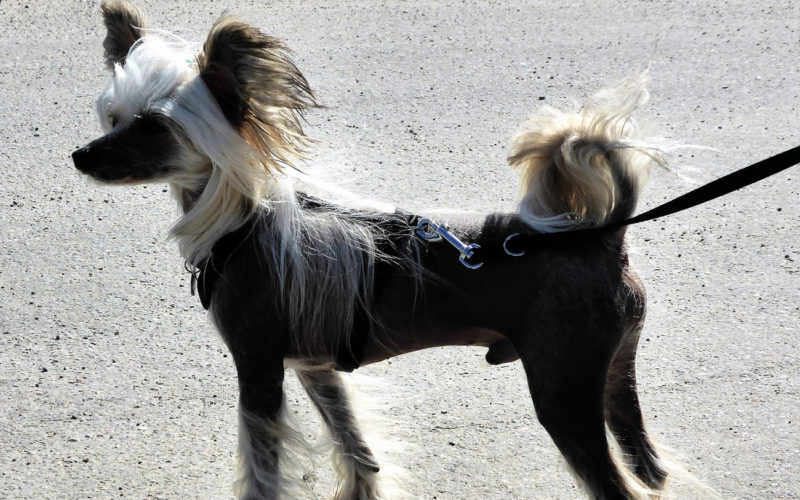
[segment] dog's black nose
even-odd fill
[[[72,153],[72,159],[75,166],[78,170],[85,171],[88,165],[88,161],[90,154],[90,146],[87,145],[77,150]]]

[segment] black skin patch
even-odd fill
[[[146,115],[137,118],[129,125],[122,129],[113,131],[72,153],[73,162],[78,170],[102,182],[134,183],[164,178],[177,168],[173,160],[178,152],[178,145],[174,136],[158,116]]]

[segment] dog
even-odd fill
[[[593,95],[577,113],[542,108],[513,140],[509,163],[522,174],[521,200],[515,212],[474,216],[424,217],[400,211],[351,208],[311,191],[312,182],[296,167],[310,143],[303,129],[305,114],[319,104],[283,43],[228,15],[216,20],[199,52],[164,31],[147,30],[144,15],[127,1],[106,0],[101,7],[107,33],[102,47],[113,80],[96,102],[104,135],[71,154],[77,170],[109,185],[166,181],[182,213],[171,230],[213,321],[233,356],[239,381],[239,474],[235,487],[239,498],[266,499],[290,496],[284,459],[286,440],[283,382],[285,369],[292,366],[329,431],[335,447],[338,499],[384,499],[378,464],[359,427],[339,374],[398,355],[435,346],[468,345],[486,348],[489,364],[522,361],[536,413],[589,497],[597,499],[629,499],[660,495],[670,471],[645,428],[637,394],[634,363],[645,314],[645,291],[628,262],[624,227],[600,230],[632,215],[651,166],[664,160],[639,134],[630,114],[647,100],[645,73]],[[575,234],[575,238],[539,238],[536,245],[514,248],[517,235]],[[610,450],[606,425],[625,456],[621,459]]]

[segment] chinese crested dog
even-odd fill
[[[198,53],[165,32],[147,30],[142,14],[126,1],[110,0],[101,5],[107,31],[103,46],[112,81],[96,102],[105,135],[71,154],[78,170],[104,183],[168,182],[182,216],[171,229],[211,317],[233,355],[240,387],[239,474],[235,489],[240,498],[284,498],[291,478],[284,463],[286,440],[283,385],[285,367],[293,367],[331,434],[338,482],[336,499],[384,499],[378,464],[360,430],[339,373],[405,353],[436,346],[467,345],[486,347],[489,364],[522,361],[537,415],[590,497],[609,500],[658,496],[669,474],[644,426],[635,381],[635,354],[645,314],[645,292],[628,263],[623,228],[583,232],[573,238],[541,239],[541,243],[514,249],[514,236],[607,226],[631,216],[651,165],[662,160],[642,139],[629,115],[647,99],[644,74],[592,96],[581,110],[569,114],[546,108],[539,111],[514,139],[509,162],[522,176],[522,198],[515,213],[449,216],[449,226],[434,215],[346,207],[303,188],[302,176],[293,165],[309,142],[302,128],[304,112],[317,106],[313,92],[280,41],[228,16],[216,21]],[[623,453],[618,458],[608,445],[611,435]]]

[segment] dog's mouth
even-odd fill
[[[89,177],[90,181],[98,184],[116,186],[130,186],[144,184],[152,181],[152,179],[142,178],[133,176],[117,177],[109,174],[105,174],[97,172],[81,172]]]
[[[84,147],[72,153],[72,157],[73,163],[77,170],[97,181],[105,183],[120,184],[125,184],[140,181],[139,177],[131,172],[123,166],[119,165],[115,165],[102,159],[98,159],[85,151]]]
[[[96,180],[103,183],[124,185],[151,182],[166,178],[175,171],[174,162],[170,161],[172,149],[167,146],[149,148],[144,150],[131,149],[112,144],[96,144],[94,142],[73,152],[71,156],[76,169]]]
[[[102,154],[96,154],[87,146],[73,152],[71,156],[75,166],[80,172],[89,176],[93,179],[102,183],[123,185],[140,183],[149,180],[150,176],[141,175],[141,172],[137,172],[131,165],[117,161]],[[146,170],[152,172],[156,170],[152,167]]]

